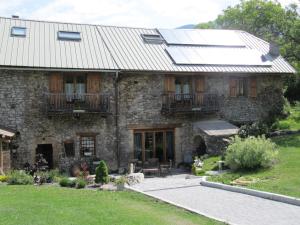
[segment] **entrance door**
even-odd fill
[[[158,158],[160,163],[165,163],[170,161],[170,160],[174,161],[175,156],[174,139],[174,130],[163,129],[165,130],[138,130],[134,131],[134,154],[135,158],[141,161],[147,161],[151,158]]]
[[[36,151],[36,154],[42,154],[45,159],[48,163],[49,169],[53,169],[53,151],[52,144],[38,144]]]

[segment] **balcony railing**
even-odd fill
[[[219,110],[219,106],[218,99],[216,94],[202,93],[182,94],[168,93],[164,93],[162,96],[162,112],[165,113],[190,113],[194,112],[211,113],[217,112]]]
[[[110,99],[108,94],[76,94],[54,93],[46,93],[47,107],[47,112],[50,113],[110,113]]]

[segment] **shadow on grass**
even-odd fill
[[[295,134],[293,135],[288,136],[276,137],[272,138],[273,141],[280,147],[299,147],[300,149],[300,134]]]

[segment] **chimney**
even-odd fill
[[[276,43],[272,42],[271,42],[269,46],[269,54],[274,57],[278,57],[280,54],[279,47]]]
[[[12,15],[12,18],[15,19],[19,19],[19,16],[17,15]]]

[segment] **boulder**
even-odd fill
[[[142,173],[132,173],[130,174],[129,174],[126,176],[128,185],[132,185],[140,183],[144,181],[144,174]]]

